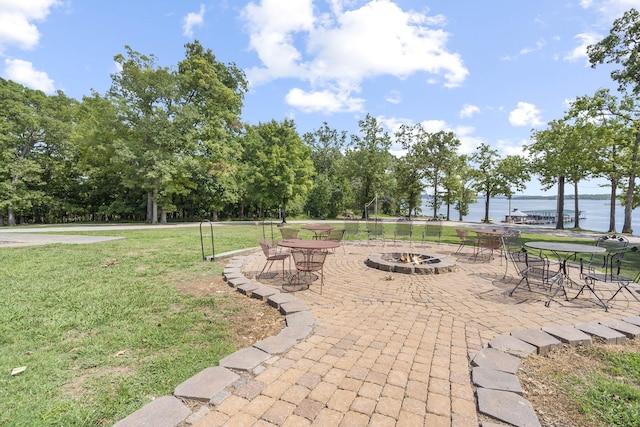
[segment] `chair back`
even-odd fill
[[[376,219],[371,220],[367,220],[366,224],[367,226],[367,231],[370,239],[379,238],[384,238],[384,226],[382,222]]]
[[[522,241],[520,231],[518,230],[509,230],[500,236],[502,243],[505,252],[509,252],[516,251],[521,249],[525,246]]]
[[[607,251],[611,251],[621,249],[627,247],[629,243],[628,239],[624,236],[613,234],[607,235],[599,237],[596,242],[596,246],[605,247]]]
[[[360,232],[360,228],[359,221],[357,220],[345,220],[344,227],[346,236],[347,235],[352,235],[359,236]]]
[[[426,238],[431,237],[437,239],[438,244],[441,240],[442,230],[443,225],[441,220],[435,220],[425,220],[425,227],[423,233],[423,240],[426,240]]]
[[[455,228],[455,230],[460,240],[463,241],[468,239],[468,235],[469,231],[467,229],[463,228]]]
[[[413,222],[410,220],[400,220],[396,222],[394,234],[395,238],[402,237],[408,237],[410,240],[412,236]]]
[[[326,239],[326,240],[340,242],[343,240],[344,235],[346,231],[345,229],[332,229],[334,230],[330,230]]]
[[[272,257],[276,256],[282,253],[279,246],[278,246],[276,241],[272,239],[259,239],[258,242],[265,256],[268,260]]]
[[[518,275],[523,276],[526,274],[526,271],[529,267],[527,263],[527,254],[525,251],[517,250],[507,252],[507,258],[511,261],[515,268]]]
[[[300,271],[309,272],[319,271],[322,270],[328,251],[324,250],[293,249],[291,252],[296,269]]]
[[[283,240],[288,239],[297,239],[299,230],[291,227],[280,227],[279,229]]]
[[[478,247],[483,249],[496,250],[500,249],[502,247],[502,243],[500,237],[500,235],[492,234],[478,233]]]

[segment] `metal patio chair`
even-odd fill
[[[285,261],[290,259],[290,252],[279,246],[275,240],[271,239],[259,239],[258,242],[266,258],[265,264],[262,270],[257,277],[260,277],[266,270],[267,274],[275,261],[282,261],[282,271],[283,279],[285,276]]]
[[[597,270],[591,267],[582,273],[585,283],[581,288],[575,298],[576,298],[586,289],[592,293],[607,312],[608,310],[608,304],[620,291],[625,290],[637,301],[640,302],[639,297],[628,287],[633,283],[637,283],[640,276],[639,272],[633,277],[624,276],[620,274],[621,267],[627,248],[625,247],[617,251],[607,254],[604,267]],[[610,286],[616,286],[617,288],[611,297],[605,302],[596,291],[599,288],[609,287]]]
[[[433,219],[429,220],[426,220],[424,228],[422,232],[422,246],[425,246],[425,242],[432,239],[436,241],[439,246],[441,244],[441,240],[443,225],[441,220]]]
[[[469,236],[469,230],[465,228],[454,228],[457,234],[460,241],[460,243],[455,253],[460,253],[462,249],[466,246],[470,246],[474,248],[474,254],[475,252],[475,247],[478,240]]]
[[[324,279],[323,268],[328,252],[327,250],[307,249],[292,249],[291,253],[297,273],[292,276],[289,281],[289,285],[295,287],[295,286],[306,285],[307,289],[311,286],[316,276],[313,273],[319,273],[320,279],[320,293],[322,295]]]
[[[410,243],[410,247],[412,247],[412,243],[413,223],[411,220],[398,220],[395,225],[394,232],[394,245],[396,245],[399,240],[403,240],[407,237]]]

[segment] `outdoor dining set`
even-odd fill
[[[640,277],[624,273],[625,255],[630,251],[638,251],[625,236],[614,234],[600,236],[591,244],[539,240],[523,241],[520,231],[513,227],[455,227],[459,243],[453,254],[463,258],[466,253],[465,248],[472,249],[469,259],[475,262],[492,260],[499,254],[500,262],[505,261],[504,280],[512,265],[519,280],[507,294],[512,297],[524,283],[531,292],[533,284],[546,291],[546,307],[562,294],[566,301],[570,300],[566,288],[576,288],[573,300],[585,294],[592,295],[596,302],[607,311],[613,299],[623,291],[640,303],[636,289],[630,286]],[[283,290],[290,291],[309,289],[314,280],[319,280],[321,294],[324,283],[324,265],[327,257],[341,247],[344,254],[343,238],[348,236],[350,240],[359,241],[361,232],[367,235],[367,246],[374,238],[385,244],[384,228],[381,221],[368,222],[364,231],[360,230],[358,221],[345,221],[344,226],[339,227],[326,223],[305,224],[298,228],[287,226],[278,227],[281,239],[265,238],[258,240],[266,258],[265,265],[258,276],[269,273],[274,263],[280,262],[282,266]],[[427,238],[441,243],[442,221],[427,221],[420,228],[410,220],[399,220],[394,223],[393,242],[413,245],[416,233],[421,235],[423,244]],[[289,269],[284,268],[288,261]],[[605,299],[603,291],[608,295]]]
[[[460,240],[460,244],[456,252],[459,253],[465,246],[470,246],[474,249],[473,258],[481,258],[485,255],[491,257],[494,251],[499,251],[506,260],[505,278],[508,270],[509,264],[513,265],[520,279],[509,293],[510,297],[524,282],[530,291],[532,281],[549,289],[551,295],[544,304],[548,307],[558,294],[562,293],[568,302],[567,287],[579,289],[573,299],[588,291],[607,312],[610,303],[621,291],[625,291],[640,303],[637,292],[629,286],[639,280],[638,273],[630,275],[621,273],[626,254],[630,251],[638,251],[637,247],[629,246],[629,240],[624,236],[614,234],[599,236],[593,244],[571,243],[544,240],[523,242],[519,231],[514,229],[477,229],[457,228],[456,232]],[[606,289],[611,292],[611,296],[605,300],[601,292]],[[548,254],[553,255],[554,260],[550,259]],[[477,235],[472,236],[470,231]]]

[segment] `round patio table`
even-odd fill
[[[572,283],[575,283],[569,276],[566,266],[568,260],[573,257],[574,259],[580,253],[586,253],[593,254],[606,252],[605,248],[593,245],[556,242],[540,241],[533,241],[531,242],[526,242],[524,246],[535,249],[551,251],[557,258],[560,263],[560,268],[561,276],[556,290],[549,300],[544,304],[548,307],[559,291],[562,290],[567,298],[564,282],[566,280]],[[596,298],[604,305],[599,297],[590,289]]]
[[[296,239],[287,239],[279,242],[278,241],[278,245],[281,246],[295,249],[316,250],[324,250],[328,249],[337,248],[340,246],[340,243],[336,241],[318,240]]]
[[[300,228],[307,230],[312,231],[316,240],[326,238],[329,232],[336,228],[328,224],[310,224],[308,225],[304,225]]]

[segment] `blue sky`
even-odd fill
[[[378,118],[391,133],[401,124],[422,123],[430,131],[454,131],[462,142],[461,152],[471,153],[482,141],[499,150],[502,155],[521,154],[523,145],[529,143],[532,129],[543,129],[549,121],[561,118],[570,100],[608,86],[613,89],[609,66],[589,67],[585,49],[609,33],[613,20],[632,7],[640,8],[640,0],[493,0],[489,1],[339,0],[170,1],[0,0],[0,76],[51,93],[58,89],[79,100],[93,90],[104,94],[111,84],[110,74],[117,72],[113,57],[125,52],[124,45],[144,54],[155,54],[160,65],[175,66],[184,56],[184,44],[195,39],[213,51],[219,61],[236,64],[245,71],[251,85],[245,99],[243,120],[254,123],[293,118],[301,134],[318,128],[325,121],[332,127],[353,134],[358,132],[358,122],[368,113]],[[594,182],[581,185],[581,193],[607,193]],[[527,187],[526,194],[541,193],[536,180]]]

